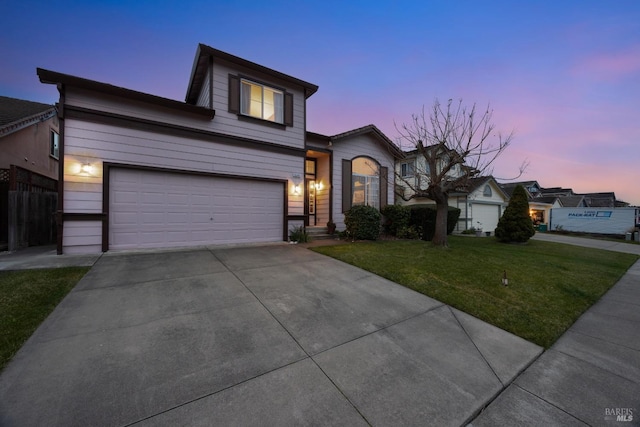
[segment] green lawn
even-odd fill
[[[53,310],[64,297],[77,283],[89,269],[88,267],[70,267],[66,268],[0,272],[0,371],[9,361],[40,324]]]
[[[481,238],[450,236],[449,249],[435,248],[427,241],[390,241],[362,242],[313,248],[318,252],[360,267],[436,299],[544,347],[549,348],[569,326],[589,307],[597,301],[626,271],[639,257],[632,255],[533,240],[523,245],[502,244],[491,238]],[[505,269],[509,283],[505,288],[501,282]]]

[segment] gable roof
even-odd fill
[[[403,158],[404,154],[400,148],[395,144],[381,131],[373,124],[371,124],[358,128],[329,137],[332,142],[338,142],[347,138],[366,134],[370,134],[388,149],[395,158]]]
[[[198,46],[196,53],[185,100],[189,104],[195,104],[200,93],[206,77],[209,66],[209,61],[218,58],[246,68],[273,76],[280,80],[302,87],[306,98],[310,97],[318,90],[318,86],[291,76],[244,59],[230,54],[200,43]]]
[[[462,189],[469,194],[482,187],[493,182],[495,187],[501,192],[505,200],[509,200],[511,194],[507,194],[493,176],[489,175],[488,176],[472,177],[468,179],[466,188]]]
[[[37,68],[37,73],[41,82],[44,83],[62,85],[84,89],[132,100],[151,104],[204,116],[212,120],[216,112],[210,109],[189,104],[179,101],[158,96],[100,82],[40,68]]]
[[[591,193],[579,194],[584,197],[584,201],[588,207],[615,207],[616,197],[614,192],[601,192],[597,193]]]
[[[563,207],[580,207],[583,203],[583,196],[579,195],[574,195],[576,196],[566,196],[558,197],[558,199]]]
[[[54,105],[46,104],[2,96],[0,96],[0,136],[4,136],[17,131],[34,123],[48,119],[56,114],[56,109]]]
[[[530,193],[529,189],[533,186],[538,187],[536,188],[541,189],[541,188],[538,182],[534,180],[530,181],[513,182],[503,183],[498,184],[504,192],[510,197],[517,186],[519,185],[523,186],[529,197],[531,199],[533,195]]]

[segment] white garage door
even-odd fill
[[[110,173],[109,249],[154,248],[235,243],[281,241],[283,237],[283,185],[279,183],[259,181],[113,168]]]
[[[487,232],[491,232],[493,236],[494,231],[497,226],[500,216],[500,206],[494,205],[489,205],[475,204],[472,206],[473,224],[474,228],[479,228],[478,222],[481,222],[483,231]]]

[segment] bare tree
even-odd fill
[[[411,122],[396,128],[405,147],[407,142],[416,156],[416,161],[411,174],[396,173],[396,181],[405,189],[397,194],[406,201],[416,198],[427,198],[435,201],[437,212],[435,232],[432,243],[437,246],[447,247],[447,224],[448,200],[450,192],[466,188],[471,178],[492,173],[492,164],[510,144],[513,138],[513,131],[505,136],[495,132],[495,126],[492,122],[492,109],[478,111],[475,103],[469,108],[464,105],[460,99],[456,104],[450,98],[444,107],[437,99],[428,115],[423,109],[420,115],[412,115]],[[527,165],[523,163],[520,169],[520,176]]]

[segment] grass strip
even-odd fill
[[[67,268],[44,269],[17,271],[0,271],[0,370],[4,368],[15,354],[36,329],[86,273],[90,267],[65,267]]]
[[[449,236],[449,249],[437,248],[424,241],[377,241],[318,247],[313,250],[367,270],[447,304],[546,348],[550,347],[575,321],[588,308],[616,283],[639,257],[635,255],[534,240],[522,245],[502,244],[491,238]],[[508,286],[501,285],[505,270],[508,278]]]

